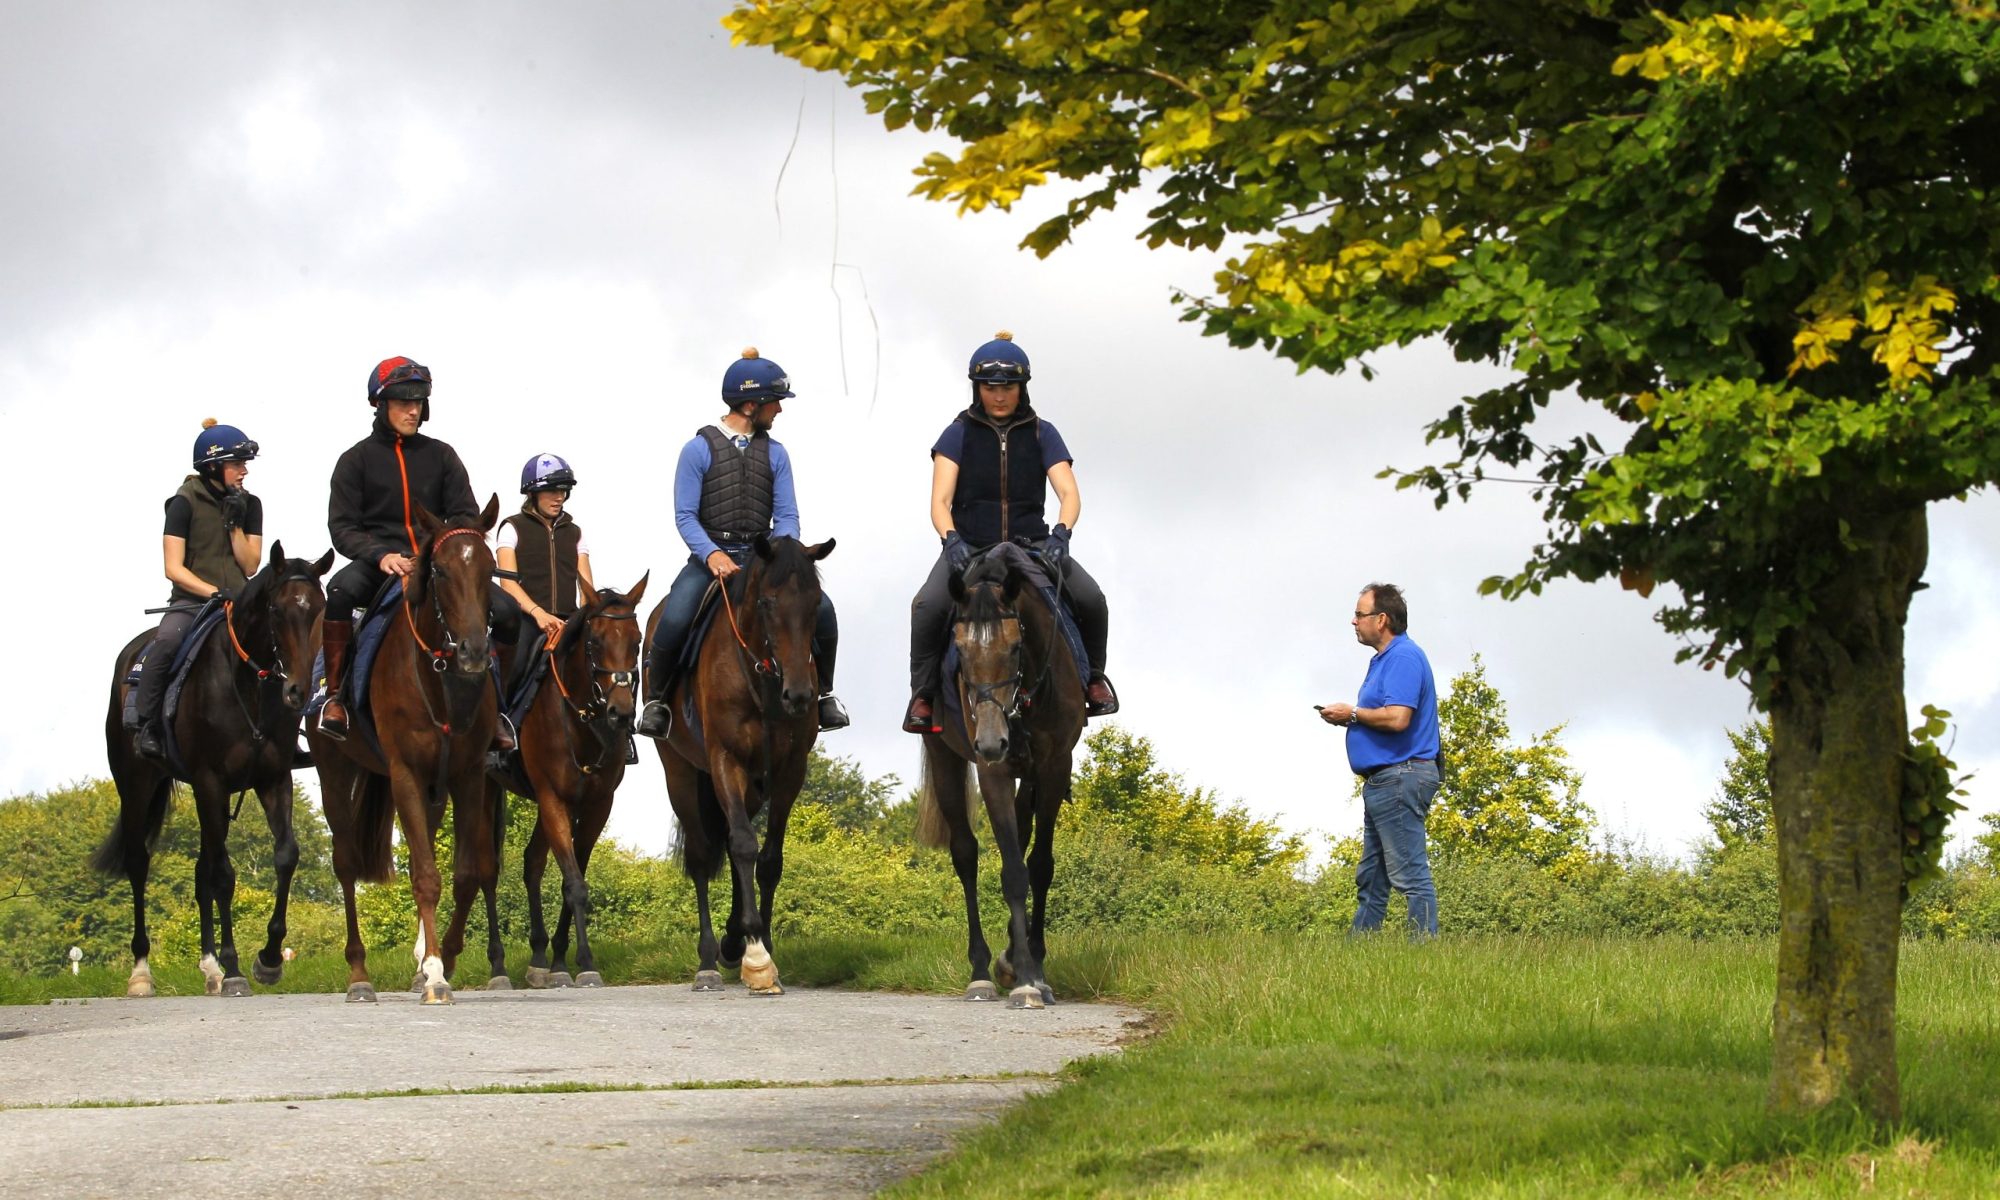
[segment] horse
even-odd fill
[[[634,725],[641,639],[635,611],[647,588],[648,574],[628,594],[601,588],[592,602],[569,619],[557,640],[543,648],[549,659],[548,675],[529,708],[519,730],[520,777],[509,781],[509,787],[538,803],[538,823],[523,856],[523,875],[529,900],[531,960],[526,974],[530,988],[570,985],[566,964],[570,925],[575,923],[577,987],[602,986],[587,935],[588,892],[585,877],[590,854],[604,828],[625,769],[625,751]],[[544,921],[541,886],[549,852],[554,852],[563,881],[563,902],[554,939],[554,971],[550,969],[549,938]]]
[[[1058,615],[1027,573],[1026,553],[1005,543],[979,558],[951,580],[953,639],[959,655],[957,721],[941,721],[942,732],[924,734],[919,809],[919,840],[930,847],[948,846],[965,896],[971,981],[964,995],[969,1001],[998,999],[977,902],[978,849],[969,808],[969,776],[975,774],[1002,862],[1001,881],[1009,912],[1009,947],[998,962],[999,987],[1009,988],[1009,1007],[1039,1009],[1055,1001],[1044,975],[1046,898],[1054,873],[1053,845],[1059,810],[1069,795],[1072,755],[1085,721],[1082,679],[1074,657],[1064,645]],[[1023,863],[1023,844],[1031,832],[1034,846]]]
[[[741,979],[753,994],[781,995],[778,969],[769,949],[772,906],[783,868],[783,844],[791,810],[805,779],[810,751],[816,739],[818,682],[810,645],[821,592],[815,564],[834,551],[834,538],[809,547],[790,537],[758,538],[740,579],[720,588],[724,619],[702,645],[691,673],[676,682],[665,698],[678,715],[692,703],[694,721],[677,720],[658,748],[679,830],[682,866],[696,888],[700,924],[699,967],[693,987],[698,993],[723,989],[718,964],[741,968]],[[731,909],[720,944],[713,931],[708,890],[726,854],[732,877]],[[768,804],[766,834],[760,850],[751,821]],[[653,639],[664,601],[647,618],[647,640]]]
[[[319,772],[324,807],[332,837],[333,864],[345,903],[349,1002],[375,1002],[355,903],[355,884],[392,880],[391,822],[400,820],[418,914],[415,954],[419,969],[412,985],[426,1004],[452,1003],[450,976],[462,947],[471,899],[485,893],[491,990],[508,988],[497,918],[496,894],[502,793],[485,775],[485,754],[498,720],[489,641],[489,589],[497,565],[484,535],[494,527],[498,506],[496,494],[482,510],[478,527],[448,527],[418,504],[412,522],[422,550],[387,616],[389,626],[373,664],[366,704],[379,736],[379,754],[357,727],[339,742],[320,733],[317,713],[307,723],[307,737]],[[442,890],[433,844],[450,799],[454,833],[454,908],[444,940],[436,937],[435,912]]]
[[[248,581],[237,599],[223,602],[224,630],[214,631],[194,654],[171,728],[195,799],[201,837],[196,876],[206,994],[248,996],[233,938],[234,871],[227,850],[230,794],[256,790],[274,842],[275,902],[264,945],[252,963],[256,981],[269,987],[280,980],[289,891],[299,852],[292,825],[292,776],[300,718],[308,697],[312,661],[318,651],[325,598],[321,580],[333,562],[332,550],[315,561],[285,558],[281,542],[274,541],[268,564]],[[133,966],[127,985],[128,997],[153,996],[145,892],[153,846],[163,825],[176,776],[171,765],[140,755],[134,737],[122,725],[126,675],[154,633],[150,629],[129,641],[116,656],[106,727],[107,752],[121,807],[112,829],[90,860],[99,872],[129,879],[134,905]]]

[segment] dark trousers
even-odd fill
[[[327,586],[326,618],[330,620],[353,620],[355,611],[370,604],[389,576],[374,565],[357,560],[350,562],[332,577]],[[517,602],[496,583],[490,583],[488,593],[490,635],[494,641],[511,645],[516,641],[523,615]]]
[[[702,598],[713,575],[704,563],[691,557],[672,583],[646,657],[646,695],[651,699],[661,699],[695,619]],[[823,590],[815,617],[812,649],[821,696],[832,693],[838,642],[838,625],[834,605]],[[748,558],[747,546],[742,557]]]
[[[943,650],[952,609],[949,582],[951,572],[947,558],[941,553],[927,579],[911,602],[910,676],[912,692],[934,697],[936,692],[938,664]],[[1092,576],[1074,558],[1064,560],[1062,590],[1076,618],[1093,672],[1102,674],[1106,665],[1108,637],[1108,605],[1103,592]]]
[[[137,697],[137,707],[141,720],[148,723],[158,722],[162,715],[162,707],[172,659],[189,631],[197,614],[193,608],[164,613],[142,664]]]

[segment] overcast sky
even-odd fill
[[[1542,530],[1527,496],[1497,487],[1443,513],[1373,477],[1382,466],[1424,463],[1423,423],[1490,379],[1432,346],[1377,357],[1378,377],[1300,375],[1259,351],[1234,351],[1177,320],[1169,289],[1206,287],[1216,260],[1136,243],[1139,211],[1096,222],[1046,262],[1012,248],[1062,194],[972,218],[908,196],[911,168],[942,140],[883,131],[852,92],[764,51],[730,48],[718,4],[655,0],[587,5],[5,5],[0,18],[0,417],[23,564],[5,593],[12,671],[0,698],[0,795],[105,773],[102,727],[112,657],[167,592],[159,557],[160,504],[182,480],[202,417],[240,425],[265,448],[248,481],[265,502],[267,538],[306,558],[326,550],[325,483],[338,452],[368,431],[363,375],[380,358],[406,353],[435,371],[433,434],[457,446],[479,491],[514,511],[520,463],[541,450],[570,459],[598,582],[626,587],[650,569],[656,598],[686,556],[671,526],[670,473],[681,443],[720,413],[719,376],[746,343],[784,365],[798,391],[774,431],[793,453],[806,538],[840,541],[822,573],[844,628],[839,683],[856,725],[823,741],[828,751],[913,782],[918,742],[902,732],[908,601],[937,552],[927,517],[928,445],[967,399],[966,358],[1002,327],[1033,357],[1035,403],[1072,447],[1084,508],[1073,547],[1108,592],[1122,724],[1154,741],[1163,765],[1297,831],[1350,833],[1358,824],[1340,739],[1301,703],[1351,699],[1367,663],[1347,624],[1357,589],[1371,578],[1401,583],[1441,685],[1482,653],[1520,739],[1558,724],[1605,829],[1666,854],[1687,850],[1728,751],[1723,731],[1750,718],[1741,685],[1672,661],[1676,646],[1649,618],[1656,604],[1609,586],[1564,585],[1516,604],[1476,596],[1479,579],[1517,568]],[[1909,698],[1955,711],[1961,763],[1993,763],[1999,508],[1988,498],[1933,510],[1931,568],[1909,623]],[[665,849],[672,824],[651,756],[621,789],[611,832],[646,852]]]

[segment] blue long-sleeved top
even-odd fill
[[[719,547],[699,522],[699,511],[704,479],[712,460],[707,441],[698,434],[684,445],[677,464],[674,487],[675,525],[695,560],[703,561]],[[793,474],[788,452],[774,439],[769,439],[769,450],[773,481],[772,536],[800,537],[800,527]],[[732,432],[724,428],[725,435],[734,436]]]

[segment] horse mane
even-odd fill
[[[1021,573],[1017,556],[1024,558],[1026,553],[1008,543],[1001,543],[976,558],[966,569],[961,578],[966,593],[961,609],[968,619],[979,621],[998,620],[1010,615],[1018,616],[1019,598],[1030,595],[1046,609],[1046,603],[1038,587],[1031,586],[1030,577]],[[1010,613],[1004,606],[1001,593],[1009,579],[1019,576],[1015,613]]]

